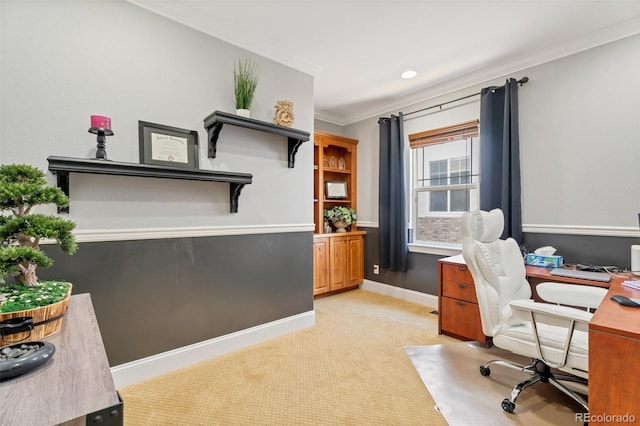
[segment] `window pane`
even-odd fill
[[[446,185],[447,183],[448,164],[446,159],[442,160],[436,161],[430,161],[429,164],[430,185],[434,186],[439,185]]]
[[[429,211],[436,212],[447,212],[447,191],[434,191],[429,193],[430,207]]]
[[[453,216],[447,216],[447,213],[435,214],[427,212],[427,207],[432,196],[436,194],[441,194],[446,195],[446,191],[430,191],[428,192],[421,192],[417,193],[418,211],[416,222],[416,233],[415,237],[416,241],[424,241],[443,243],[461,243],[461,232],[460,230],[461,220],[459,215]]]
[[[452,212],[464,212],[469,211],[470,201],[469,203],[470,191],[468,190],[451,190],[450,193],[451,200],[451,204],[450,208]]]

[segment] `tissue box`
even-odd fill
[[[532,253],[528,253],[525,257],[525,264],[532,266],[539,266],[543,267],[552,268],[561,267],[563,264],[563,256],[556,256],[558,255],[548,256],[539,255]]]

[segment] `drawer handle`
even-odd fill
[[[459,288],[464,289],[465,289],[469,286],[467,284],[463,283],[458,283]]]
[[[465,266],[459,266],[459,270],[462,271],[467,271],[467,267]]]
[[[466,302],[458,301],[455,302],[460,306],[466,306],[467,304]]]

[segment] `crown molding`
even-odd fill
[[[320,118],[316,110],[316,118],[338,125],[344,126],[406,108],[412,105],[428,101],[457,91],[466,89],[509,74],[521,71],[556,60],[609,43],[629,37],[640,34],[640,18],[635,18],[581,38],[537,53],[498,63],[469,74],[448,80],[431,88],[427,88],[400,98],[392,102],[380,103],[373,107],[366,109],[357,109],[357,113],[341,117],[326,112],[320,111],[324,118]]]
[[[288,53],[283,49],[278,47],[244,35],[242,31],[234,31],[231,33],[224,32],[218,27],[214,30],[211,29],[209,23],[197,23],[189,22],[180,15],[180,2],[161,2],[145,0],[126,0],[127,2],[185,26],[206,34],[233,45],[292,68],[314,77],[322,70],[321,66],[317,64]]]

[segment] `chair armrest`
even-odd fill
[[[519,318],[526,321],[531,321],[531,313],[535,314],[535,321],[539,323],[543,323],[563,327],[567,327],[571,321],[575,321],[575,330],[588,331],[588,324],[591,319],[593,314],[579,309],[565,306],[561,306],[529,300],[514,300],[509,303],[513,313]]]
[[[607,289],[599,287],[593,286],[571,284],[567,284],[552,282],[544,282],[536,285],[536,291],[539,296],[547,302],[572,306],[576,306],[593,309],[597,308],[607,294]]]
[[[527,320],[531,322],[533,334],[535,341],[539,359],[552,368],[560,368],[566,365],[572,339],[576,330],[588,332],[588,324],[592,316],[589,312],[570,307],[537,302],[530,300],[514,300],[509,303],[510,308],[515,316]],[[538,325],[541,323],[556,326],[566,329],[566,336],[564,340],[564,346],[561,361],[554,362],[546,357],[542,346],[540,337],[538,333]]]

